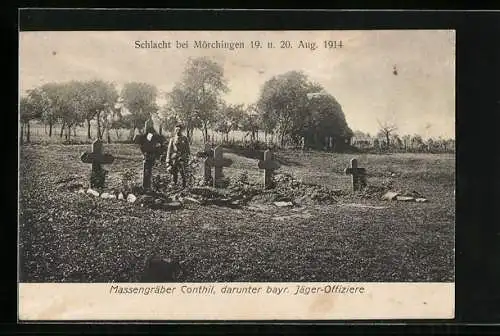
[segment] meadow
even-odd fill
[[[290,174],[303,183],[319,185],[339,192],[334,202],[285,208],[271,206],[258,208],[244,206],[237,208],[192,204],[181,209],[169,211],[148,208],[125,202],[108,200],[57,188],[57,182],[68,177],[87,183],[91,166],[80,162],[80,154],[90,148],[83,129],[79,135],[84,145],[66,145],[58,142],[58,136],[47,139],[42,128],[32,134],[32,143],[20,147],[20,243],[20,281],[25,282],[139,282],[147,259],[152,256],[182,261],[183,273],[179,281],[192,282],[275,281],[279,282],[312,281],[385,282],[454,281],[455,185],[455,156],[451,154],[346,154],[311,151],[284,150],[276,152],[276,159],[282,164],[279,173]],[[415,191],[427,198],[427,203],[389,201],[350,191],[350,177],[343,172],[352,157],[358,158],[359,166],[367,169],[368,185],[388,190]],[[105,151],[115,156],[115,162],[104,167],[109,171],[106,188],[114,188],[120,184],[121,174],[126,170],[133,170],[138,184],[142,175],[142,156],[136,145],[113,143],[104,145]],[[249,154],[226,149],[224,155],[233,160],[232,166],[224,169],[225,176],[233,180],[245,172],[252,183],[261,183],[263,172],[256,168],[261,153]],[[199,141],[195,141],[192,152],[202,149]],[[162,166],[157,166],[154,173],[162,173]]]

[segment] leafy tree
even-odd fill
[[[421,136],[417,134],[416,134],[412,136],[411,140],[412,148],[416,149],[420,151],[425,147],[424,141],[423,140]]]
[[[281,145],[283,146],[286,136],[300,131],[307,115],[307,93],[311,91],[311,88],[304,73],[297,71],[291,71],[284,74],[276,76],[265,82],[261,90],[257,106],[262,115],[263,127],[265,131],[275,130],[279,137]]]
[[[215,123],[218,109],[221,104],[221,98],[222,94],[228,92],[227,80],[224,77],[224,72],[222,66],[207,57],[200,57],[196,58],[189,58],[181,81],[175,85],[172,91],[166,94],[169,102],[169,108],[175,111],[175,115],[186,124],[187,136],[191,139],[193,128],[202,128],[202,130],[205,142],[208,141],[208,128]]]
[[[240,129],[240,124],[242,124],[244,119],[247,115],[245,112],[245,108],[243,104],[236,105],[232,104],[223,104],[220,109],[215,124],[215,131],[221,133],[225,136],[225,141],[228,142],[230,132]]]
[[[404,150],[407,151],[408,151],[409,148],[411,148],[411,135],[405,134],[406,135],[402,136],[403,146],[404,144]]]
[[[85,114],[86,110],[85,105],[85,93],[83,83],[76,81],[72,81],[61,84],[59,94],[56,104],[59,116],[63,123],[61,130],[61,136],[65,125],[66,129],[66,134],[65,136],[66,140],[70,140],[71,136],[71,128],[82,122],[85,118]]]
[[[21,135],[20,142],[23,143],[24,133],[26,136],[26,142],[30,143],[30,121],[37,118],[41,115],[32,96],[32,91],[27,95],[29,96],[24,96],[20,98],[19,111],[20,115],[21,127]]]
[[[156,114],[159,109],[156,102],[158,91],[156,87],[147,83],[132,82],[125,84],[121,92],[121,96],[123,99],[123,105],[132,113],[129,119],[131,126],[131,137],[137,128],[141,131],[146,121],[150,119],[155,112]]]
[[[87,123],[87,138],[91,140],[91,121],[95,118],[97,122],[97,135],[99,139],[101,139],[104,131],[102,128],[102,123],[108,119],[108,114],[112,113],[112,110],[118,98],[118,92],[113,84],[100,80],[92,80],[82,84],[83,96],[82,104],[84,111],[84,117]]]
[[[308,106],[309,114],[305,125],[303,134],[307,135],[309,138],[313,138],[316,146],[320,146],[324,138],[332,136],[337,140],[344,139],[349,139],[353,136],[353,132],[348,126],[340,105],[332,95],[328,94],[324,94],[316,98],[312,99]]]
[[[57,102],[59,97],[59,93],[63,85],[59,83],[48,83],[43,85],[35,91],[37,96],[36,100],[38,101],[37,105],[38,105],[42,113],[41,118],[45,125],[49,125],[49,137],[52,137],[53,127],[58,121],[59,119],[59,110],[57,106]],[[61,128],[61,135],[62,133],[62,126]]]
[[[297,143],[302,135],[311,138],[316,142],[320,142],[323,136],[331,136],[348,137],[352,136],[352,132],[347,125],[341,106],[332,95],[327,94],[321,85],[311,82],[302,71],[292,71],[273,77],[263,84],[257,106],[261,114],[262,126],[266,132],[272,132],[276,130],[280,143],[284,144],[286,137]]]

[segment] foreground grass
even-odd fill
[[[169,212],[57,190],[55,181],[69,175],[88,176],[90,167],[80,162],[79,155],[89,146],[24,146],[21,153],[20,254],[21,282],[111,282],[140,281],[146,258],[153,256],[168,257],[184,262],[182,282],[250,281],[454,281],[454,157],[445,155],[411,154],[357,156],[360,166],[368,168],[370,184],[379,184],[391,179],[395,189],[417,190],[429,199],[429,203],[406,203],[359,199],[354,196],[339,200],[338,205],[314,206],[290,210],[273,208],[261,211],[244,208],[230,209],[213,206],[190,206],[181,210]],[[349,177],[342,173],[352,156],[339,154],[289,151],[277,153],[284,171],[291,172],[305,182],[322,184],[332,188],[349,188]],[[136,171],[139,180],[142,165],[140,153],[134,145],[108,145],[105,150],[116,156],[115,162],[108,166],[110,187],[120,184],[120,172],[129,168]],[[224,173],[232,178],[246,170],[252,179],[260,179],[256,160],[228,153],[235,163]],[[365,203],[384,208],[366,208],[349,205]]]

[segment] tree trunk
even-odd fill
[[[49,137],[53,136],[52,135],[53,123],[52,121],[50,122],[49,123]]]
[[[62,138],[64,133],[65,125],[65,123],[64,120],[61,126],[60,134],[60,138]]]
[[[44,123],[44,133],[46,136],[48,132],[47,131],[47,125],[48,124]]]
[[[97,127],[98,139],[101,140],[102,140],[101,126],[100,119],[100,113],[101,112],[97,113]]]
[[[91,120],[89,119],[87,119],[87,138],[89,139],[93,138],[91,136]]]
[[[27,137],[26,142],[29,143],[30,143],[30,123],[31,122],[27,121]]]
[[[386,133],[386,149],[389,149],[390,145],[390,134],[388,133]]]
[[[207,143],[208,141],[208,130],[206,124],[204,124],[203,127],[203,133],[204,139],[204,143]]]
[[[76,127],[77,126],[73,127],[73,136],[76,137],[77,136],[76,131]]]
[[[69,141],[71,136],[71,126],[72,125],[68,124],[66,130],[66,140]]]
[[[20,134],[20,144],[22,145],[24,142],[24,127],[23,123],[21,123]]]

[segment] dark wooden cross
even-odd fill
[[[362,189],[362,188],[366,186],[366,169],[364,168],[358,168],[358,164],[357,159],[353,158],[350,162],[351,166],[345,169],[345,174],[351,175],[352,177],[352,185],[353,191],[357,191]]]
[[[114,158],[111,154],[103,153],[103,144],[101,140],[97,139],[92,144],[91,148],[91,152],[86,152],[82,153],[81,158],[81,162],[93,164],[92,165],[90,180],[90,188],[102,188],[104,187],[106,172],[102,167],[103,164],[110,164],[114,162]]]
[[[144,190],[146,191],[151,189],[152,169],[156,160],[160,158],[160,156],[163,146],[163,137],[155,133],[148,132],[150,133],[139,134],[134,137],[134,143],[139,145],[141,151],[144,156],[143,165],[143,181],[142,185]]]
[[[213,152],[211,147],[210,144],[206,143],[204,149],[203,154],[205,158],[203,161],[203,170],[204,184],[207,185],[212,181],[211,160],[213,157]]]
[[[222,186],[223,171],[223,167],[228,167],[232,165],[232,160],[227,158],[223,158],[223,150],[221,146],[217,146],[213,151],[213,156],[208,157],[205,162],[210,167],[214,167],[213,182],[213,187],[218,188]]]
[[[258,165],[259,169],[263,169],[264,171],[264,187],[265,189],[269,189],[274,188],[274,184],[273,177],[274,171],[278,169],[280,166],[278,162],[273,159],[273,152],[270,150],[266,150],[264,153],[264,158],[263,160],[259,160]]]

